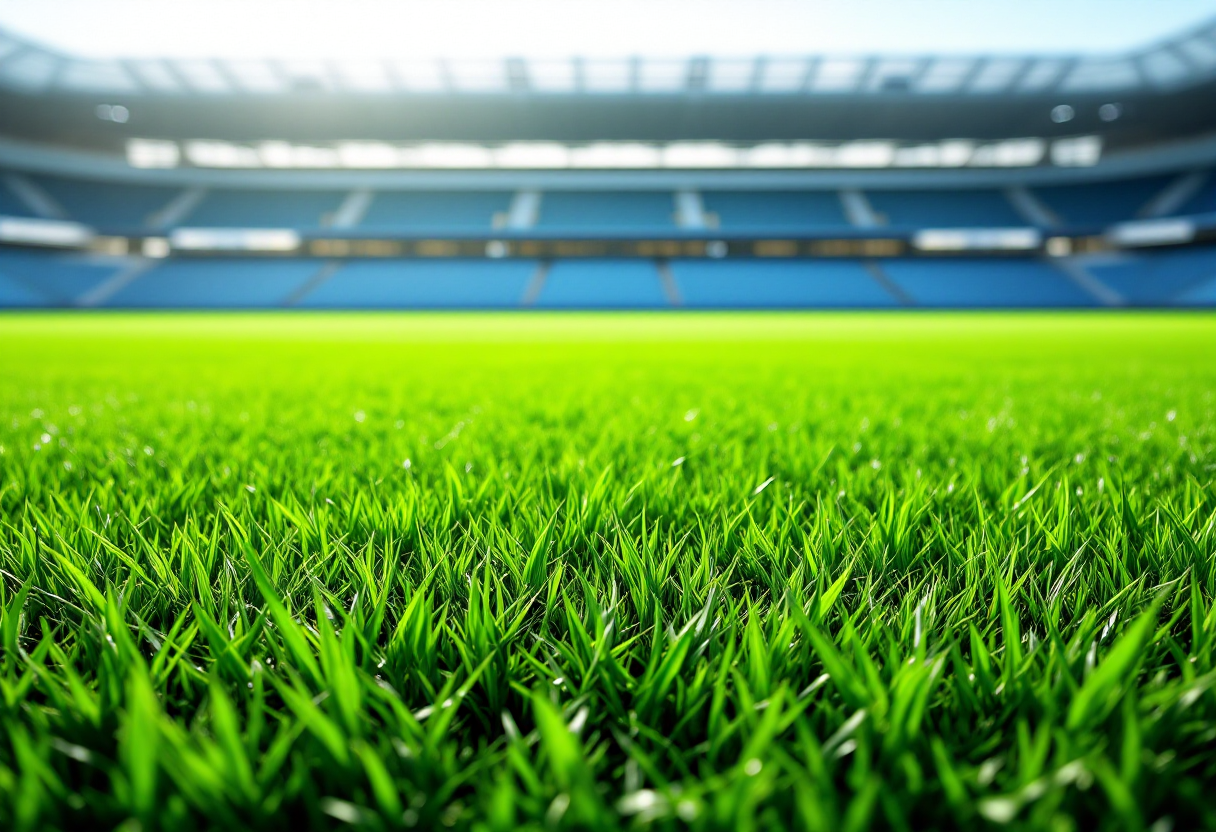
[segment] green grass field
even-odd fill
[[[460,316],[0,316],[0,828],[15,829],[231,830],[244,828],[929,829],[1216,829],[1216,318],[1210,316],[978,315]]]

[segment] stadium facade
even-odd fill
[[[1127,54],[1104,56],[791,56],[463,61],[84,60],[0,34],[0,306],[158,308],[794,308],[1212,306],[1216,298],[1216,23]]]

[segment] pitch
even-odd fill
[[[1216,318],[986,314],[905,316],[809,314],[673,316],[11,316],[0,319],[0,824],[9,829],[430,828],[909,828],[1184,829],[1216,826],[1210,795],[1216,776],[1216,487]]]

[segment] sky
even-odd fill
[[[99,58],[374,58],[410,56],[473,57],[658,56],[788,54],[990,54],[1111,53],[1145,46],[1216,17],[1216,0],[0,0],[0,28],[70,54]]]

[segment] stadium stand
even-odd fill
[[[519,306],[537,269],[535,261],[456,260],[424,261],[393,260],[352,262],[338,268],[314,289],[303,295],[298,305],[311,308],[507,308]]]
[[[163,209],[182,189],[157,186],[109,183],[57,176],[33,177],[34,182],[73,219],[101,228],[139,230],[153,226],[155,214]]]
[[[881,191],[870,190],[864,193],[874,210],[886,225],[901,227],[1014,227],[1026,225],[1026,221],[1016,212],[1003,193],[993,190],[962,190],[941,192],[909,191]]]
[[[35,252],[19,250],[0,250],[0,275],[9,282],[23,286],[37,298],[42,305],[69,306],[118,270],[123,265],[120,259],[78,255],[51,257]]]
[[[1129,304],[1141,306],[1157,306],[1169,304],[1192,290],[1196,290],[1207,281],[1216,277],[1216,247],[1197,247],[1177,250],[1166,250],[1149,253],[1123,254],[1112,258],[1099,258],[1086,268],[1093,276],[1116,292]]]
[[[628,232],[645,234],[655,232],[670,233],[675,230],[673,198],[670,192],[551,192],[543,194],[536,229],[543,232],[602,235]]]
[[[729,233],[789,234],[803,232],[809,229],[846,229],[851,227],[836,191],[804,191],[798,192],[776,191],[705,191],[702,196],[706,211],[716,218],[718,228]]]
[[[511,192],[425,192],[390,192],[380,191],[375,193],[362,219],[355,227],[361,231],[394,231],[410,234],[456,234],[489,232],[494,226],[495,216],[503,216],[510,206]]]
[[[858,261],[727,261],[675,260],[669,264],[684,306],[695,308],[880,308],[899,306],[899,299],[880,284],[873,273]]]
[[[226,259],[218,261],[201,259],[162,262],[119,290],[105,301],[104,306],[123,308],[246,308],[283,306],[320,269],[322,261],[307,259]]]
[[[316,229],[326,224],[326,217],[336,211],[344,195],[337,191],[273,191],[232,189],[209,191],[197,206],[183,217],[178,224],[192,226]]]
[[[963,259],[925,258],[921,259],[900,259],[883,262],[882,269],[892,282],[918,305],[945,308],[1005,307],[1022,308],[1078,307],[1096,306],[1095,299],[1046,262],[1027,259],[996,260],[967,258]]]
[[[1043,187],[1035,188],[1034,192],[1049,210],[1058,216],[1063,225],[1088,226],[1100,226],[1134,218],[1149,201],[1171,182],[1172,176],[1154,176],[1102,183]]]
[[[1216,177],[1209,172],[1205,174],[1205,181],[1202,187],[1176,212],[1180,215],[1216,213]]]
[[[10,188],[5,180],[0,177],[0,216],[28,217],[34,215],[31,210]]]
[[[665,292],[654,264],[648,261],[603,259],[605,260],[572,260],[555,262],[543,277],[543,284],[533,304],[539,308],[596,308],[615,309],[638,308],[659,308],[671,305],[671,299]]]

